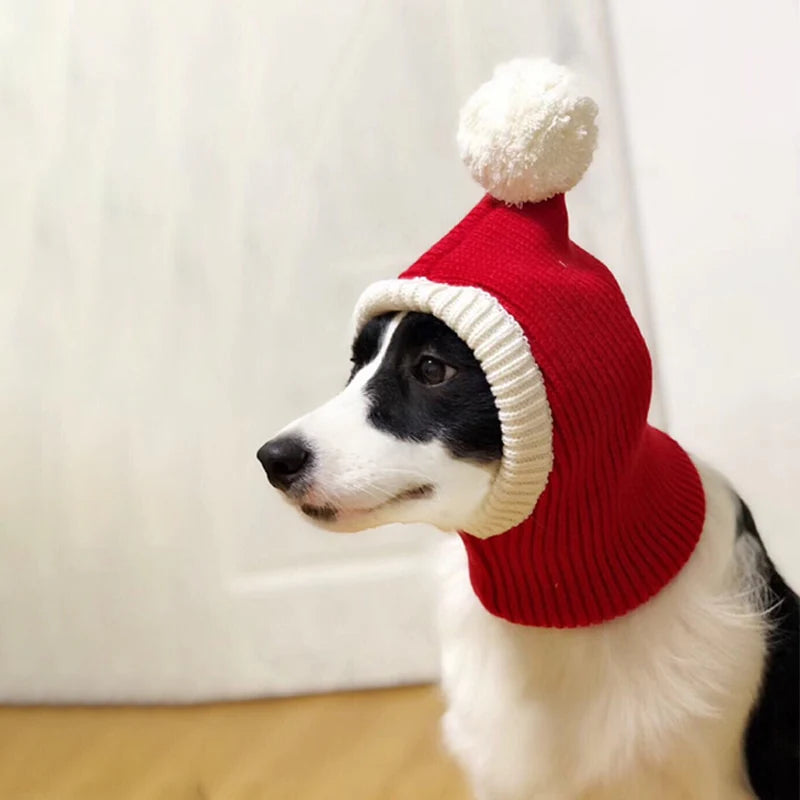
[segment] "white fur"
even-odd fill
[[[635,611],[605,624],[570,630],[545,629],[515,625],[487,613],[471,588],[463,545],[455,536],[447,547],[441,616],[442,684],[448,707],[443,723],[446,743],[470,778],[478,800],[743,800],[751,797],[743,762],[743,735],[749,711],[756,698],[765,653],[764,592],[759,582],[760,548],[749,535],[735,540],[737,506],[733,494],[718,473],[701,468],[708,509],[702,536],[688,563],[667,587]],[[393,522],[425,521],[447,530],[462,529],[490,491],[493,469],[453,458],[439,442],[404,442],[370,425],[365,387],[382,362],[400,317],[390,322],[377,355],[337,397],[284,430],[302,435],[314,448],[313,481],[293,503],[332,504],[340,513],[335,521],[319,523],[332,530],[355,531]],[[391,500],[409,487],[428,482],[436,485],[436,494],[424,499]]]
[[[313,446],[314,460],[311,487],[301,495],[288,498],[295,504],[329,505],[337,509],[338,515],[334,521],[316,521],[320,526],[330,530],[348,532],[398,522],[425,522],[449,531],[467,528],[488,493],[497,470],[497,464],[483,465],[453,458],[441,442],[434,440],[422,443],[401,440],[374,427],[368,420],[368,400],[364,388],[380,366],[393,335],[403,315],[398,315],[387,328],[376,357],[359,371],[347,387],[324,405],[290,424],[280,433],[300,435]],[[422,484],[433,484],[435,489],[431,497],[393,500],[399,493]]]
[[[701,469],[709,509],[700,542],[687,565],[660,594],[630,614],[606,624],[571,630],[541,629],[515,625],[488,614],[471,590],[462,544],[456,540],[447,547],[442,614],[442,683],[448,706],[443,725],[447,745],[470,777],[478,800],[659,800],[669,798],[713,800],[751,798],[742,760],[742,738],[749,710],[755,700],[764,656],[764,631],[759,609],[753,541],[746,536],[734,544],[735,512],[733,495],[718,474]]]
[[[475,180],[493,196],[510,204],[541,201],[570,189],[578,183],[591,162],[597,138],[595,119],[598,110],[594,101],[587,97],[577,96],[572,89],[572,79],[568,70],[545,59],[517,59],[497,67],[491,80],[482,85],[469,99],[461,110],[457,140],[460,154]]]

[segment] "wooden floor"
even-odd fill
[[[466,800],[470,797],[457,770],[440,748],[438,727],[441,705],[436,690],[428,686],[402,689],[183,708],[0,708],[0,799],[11,800]]]

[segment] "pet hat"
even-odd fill
[[[645,342],[614,277],[602,263],[570,241],[564,193],[578,183],[591,162],[597,136],[595,101],[575,94],[568,71],[548,61],[519,59],[497,67],[491,80],[479,88],[461,110],[457,144],[463,161],[488,193],[460,223],[397,278],[371,284],[358,300],[355,317],[357,331],[372,317],[388,311],[428,312],[446,323],[472,349],[492,389],[501,425],[503,452],[496,479],[468,531],[459,532],[466,546],[472,587],[489,612],[518,624],[570,628],[602,622],[631,611],[665,586],[685,564],[699,539],[705,516],[705,495],[697,470],[684,450],[670,437],[646,423],[652,388],[651,362]]]

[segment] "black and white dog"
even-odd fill
[[[749,509],[717,472],[699,465],[707,502],[706,520],[698,546],[675,580],[648,602],[623,617],[599,625],[563,630],[515,625],[487,613],[471,589],[463,548],[455,536],[447,547],[441,620],[443,689],[449,706],[443,722],[446,742],[471,779],[476,796],[482,800],[626,800],[673,798],[791,800],[800,796],[800,654],[800,604],[766,554]],[[291,424],[257,452],[270,482],[309,519],[331,531],[356,531],[394,522],[427,522],[449,532],[463,528],[488,491],[503,451],[497,408],[485,376],[472,351],[445,324],[429,314],[387,313],[368,322],[353,343],[352,372],[346,389],[323,406]]]

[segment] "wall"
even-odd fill
[[[721,468],[751,505],[764,537],[781,568],[800,586],[800,513],[796,495],[800,479],[800,316],[797,312],[800,283],[800,19],[795,0],[759,4],[747,2],[700,4],[681,0],[667,4],[611,2],[615,44],[630,144],[636,196],[667,419],[672,432],[692,450]]]
[[[783,563],[791,559],[797,426],[796,199],[790,184],[792,143],[787,52],[793,42],[788,13],[725,4],[731,26],[712,40],[691,26],[688,3],[612,4],[614,40],[603,3],[533,1],[272,3],[213,0],[16,0],[0,6],[0,238],[3,242],[0,299],[0,697],[18,700],[184,700],[370,685],[432,678],[437,672],[432,557],[438,534],[421,528],[391,529],[345,539],[316,532],[280,503],[255,462],[254,451],[277,427],[334,393],[345,378],[350,308],[364,284],[399,270],[453,224],[480,195],[456,159],[453,136],[458,106],[499,61],[524,53],[546,53],[582,72],[602,108],[602,142],[590,174],[570,198],[574,238],[612,265],[659,356],[672,429],[731,473],[753,502]],[[650,270],[644,272],[638,222]]]

